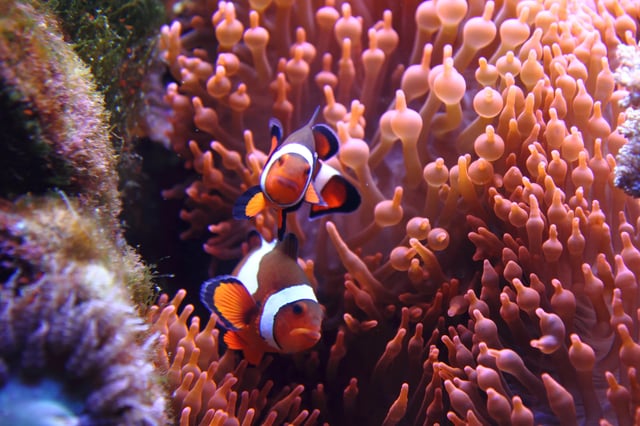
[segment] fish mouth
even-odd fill
[[[300,336],[306,338],[311,341],[311,340],[315,342],[319,340],[322,334],[318,331],[313,330],[308,328],[304,328],[300,327],[302,328],[296,328],[292,330],[288,333],[292,336]]]
[[[300,190],[298,183],[295,180],[280,176],[277,179],[278,184],[287,188],[295,192],[299,192]]]

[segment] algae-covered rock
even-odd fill
[[[113,244],[100,225],[100,219],[63,197],[28,198],[12,203],[0,203],[0,424],[20,424],[26,411],[43,424],[64,419],[68,424],[141,425],[166,424],[165,399],[160,373],[153,362],[156,344],[148,328],[136,311],[133,299],[150,298],[149,282],[134,253]]]
[[[24,197],[14,202],[0,201],[0,279],[17,273],[21,282],[32,282],[42,275],[52,273],[62,273],[65,269],[65,265],[75,264],[98,265],[107,269],[114,275],[114,287],[107,289],[97,289],[97,293],[104,292],[103,296],[114,300],[121,298],[142,311],[155,299],[156,293],[148,268],[141,263],[138,254],[121,240],[113,240],[103,223],[104,219],[93,211],[79,205],[62,194],[58,195],[53,194],[45,197]]]
[[[125,242],[119,216],[121,208],[117,171],[119,154],[114,147],[113,133],[101,91],[97,89],[88,67],[66,41],[46,2],[0,0],[0,424],[137,425],[167,425],[166,394],[162,384],[164,371],[155,364],[158,341],[143,318],[156,293],[149,269],[142,263],[138,254]]]
[[[0,197],[11,199],[25,193],[43,193],[56,187],[73,196],[77,196],[83,205],[99,209],[100,213],[110,220],[115,234],[121,205],[117,186],[116,159],[110,138],[107,116],[102,98],[97,92],[88,69],[64,40],[54,19],[34,4],[10,0],[0,1],[0,129]]]

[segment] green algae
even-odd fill
[[[126,130],[135,125],[135,111],[142,100],[141,86],[154,46],[154,42],[165,17],[163,5],[157,0],[54,0],[47,3],[57,16],[63,31],[79,56],[89,66],[97,84],[98,89],[104,94],[106,106],[112,115],[112,122],[120,137],[128,138]]]

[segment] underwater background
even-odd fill
[[[628,425],[640,423],[640,203],[640,96],[639,3],[632,0],[469,0],[383,1],[351,0],[153,1],[0,0],[0,424],[15,425],[270,425],[573,424]],[[252,220],[232,218],[233,205],[246,189],[258,183],[271,146],[269,119],[282,121],[285,137],[305,124],[318,106],[320,117],[339,136],[339,153],[326,161],[356,187],[363,201],[357,211],[310,220],[308,205],[287,216],[287,229],[300,240],[299,262],[325,310],[321,340],[310,350],[294,354],[271,353],[252,366],[239,351],[226,349],[224,328],[199,300],[200,286],[206,279],[230,273],[247,252],[247,239],[255,229],[267,240],[275,238],[277,212],[266,208]]]

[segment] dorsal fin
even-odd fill
[[[276,248],[291,258],[297,261],[298,244],[298,238],[292,233],[287,233],[277,245]]]
[[[269,121],[270,134],[271,136],[276,138],[277,142],[280,142],[282,138],[283,131],[281,122],[277,119],[272,117]]]
[[[308,126],[312,126],[314,124],[316,120],[320,110],[320,106],[317,106],[315,109],[313,114],[307,124]]]
[[[262,237],[260,233],[255,229],[251,229],[253,230],[250,230],[246,237],[246,242],[248,250],[248,251],[260,248],[262,244]]]

